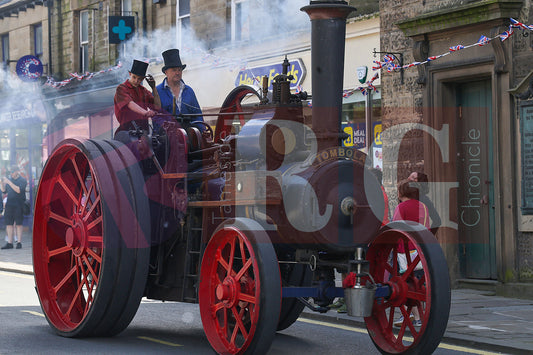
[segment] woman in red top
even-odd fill
[[[406,179],[399,182],[398,187],[398,192],[400,203],[395,209],[393,217],[393,221],[400,220],[414,221],[423,225],[429,229],[430,227],[430,220],[427,207],[423,203],[418,200],[419,196],[419,190],[416,183]]]
[[[400,202],[394,212],[393,221],[401,220],[408,221],[413,221],[421,224],[430,229],[430,220],[427,207],[423,203],[418,200],[419,196],[419,188],[418,183],[406,179],[398,182],[398,193]],[[404,272],[407,267],[406,257],[404,247],[404,243],[400,242],[397,249],[398,255],[398,262],[400,269],[400,273]],[[417,326],[421,326],[421,322],[418,310],[415,306],[412,310],[412,317],[414,318],[413,325]],[[412,261],[416,256],[416,247],[409,241],[410,256]],[[403,322],[403,316],[394,323],[395,326],[400,326]],[[419,262],[415,269],[421,268],[421,263]]]

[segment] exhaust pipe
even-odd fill
[[[310,5],[302,7],[301,10],[307,13],[311,21],[311,45],[312,51],[311,55],[312,77],[312,126],[318,141],[318,151],[334,146],[340,146],[342,130],[341,126],[342,98],[345,46],[346,22],[347,16],[357,8],[347,5],[347,1],[325,0],[323,1],[310,1]]]

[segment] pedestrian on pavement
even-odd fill
[[[128,80],[121,84],[117,87],[114,99],[114,107],[115,115],[120,125],[117,129],[115,133],[132,130],[139,128],[145,131],[149,132],[149,119],[158,113],[161,108],[161,102],[158,91],[155,88],[155,81],[151,75],[145,75],[149,64],[141,61],[134,60],[130,71]],[[152,91],[152,93],[141,84],[145,78]]]
[[[21,242],[23,229],[23,209],[26,198],[25,191],[27,184],[26,180],[21,176],[18,166],[15,165],[10,168],[10,177],[4,176],[0,182],[0,189],[3,193],[7,193],[7,199],[5,207],[4,216],[8,238],[7,243],[0,249],[13,249],[13,244],[15,232],[18,240],[15,247],[19,250],[22,246]]]
[[[393,221],[401,220],[408,221],[413,221],[421,224],[430,229],[429,216],[427,208],[423,203],[419,201],[419,195],[420,187],[417,182],[413,182],[408,179],[398,182],[398,194],[400,202],[394,212]],[[398,266],[401,274],[407,270],[407,258],[406,253],[410,253],[410,260],[412,260],[417,256],[415,247],[410,241],[408,244],[409,251],[405,251],[404,244],[400,242],[397,249],[398,253]],[[415,306],[411,311],[413,325],[418,327],[422,325],[418,308]],[[398,320],[394,322],[394,326],[401,326],[404,320],[402,315]],[[419,273],[423,272],[420,261],[415,268]]]
[[[165,75],[163,82],[157,86],[157,90],[161,99],[162,109],[173,116],[159,117],[154,118],[154,130],[166,120],[169,120],[176,116],[184,129],[188,128],[195,121],[203,121],[202,112],[194,91],[190,86],[186,85],[182,78],[183,71],[187,65],[182,63],[178,49],[170,49],[163,52],[164,65],[161,70]],[[190,116],[182,116],[184,115],[192,115]]]
[[[421,190],[419,192],[419,201],[423,203],[427,207],[429,215],[431,220],[430,227],[431,232],[436,235],[437,231],[441,224],[441,219],[434,205],[428,196],[429,190],[429,179],[427,174],[419,172],[413,172],[409,175],[408,180],[418,182]]]

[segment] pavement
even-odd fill
[[[507,354],[533,354],[533,294],[528,296],[532,299],[524,299],[496,296],[495,292],[461,288],[452,290],[452,297],[449,321],[442,343],[454,345],[471,347],[483,351]],[[29,274],[33,274],[32,255],[32,241],[31,232],[27,231],[22,235],[22,249],[0,250],[0,270]],[[363,318],[353,317],[338,313],[334,310],[321,314],[305,309],[301,316],[305,318],[326,321],[359,327],[365,327]],[[4,238],[0,237],[0,244],[4,245]],[[0,235],[5,231],[0,231]]]

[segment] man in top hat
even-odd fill
[[[8,241],[1,249],[13,249],[13,244],[15,232],[18,239],[16,246],[19,250],[22,246],[21,242],[23,229],[23,207],[26,199],[25,190],[28,182],[20,175],[20,171],[18,165],[13,165],[10,169],[10,176],[3,177],[0,181],[0,191],[3,193],[7,193],[7,201],[5,207],[4,216]]]
[[[157,110],[161,109],[161,103],[158,92],[155,88],[155,81],[151,75],[146,75],[148,64],[142,61],[134,60],[129,75],[129,79],[117,87],[114,99],[114,107],[115,115],[120,125],[116,132],[132,130],[138,128],[149,131],[149,119],[157,114]],[[145,87],[141,85],[145,78],[153,93],[150,93]]]
[[[179,121],[187,128],[192,121],[203,121],[202,112],[193,89],[182,81],[182,74],[187,64],[182,64],[178,49],[170,49],[163,52],[164,65],[162,70],[166,77],[161,84],[157,85],[157,90],[161,98],[161,105],[164,110],[176,116],[185,115],[193,115],[191,116],[184,116],[178,117]],[[161,124],[161,122],[155,122],[155,124]]]

